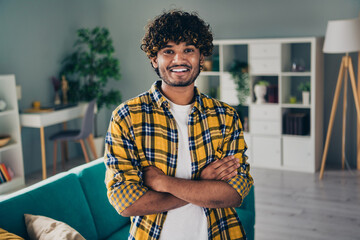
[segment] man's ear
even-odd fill
[[[203,54],[200,54],[200,65],[203,65],[204,64],[205,58]]]
[[[157,67],[158,69],[158,64],[157,57],[152,57],[151,59],[150,57],[152,67],[156,69]]]

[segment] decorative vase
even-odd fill
[[[61,104],[60,95],[59,97],[59,92],[56,91],[55,93],[54,104],[57,105]]]
[[[296,97],[295,96],[291,96],[289,100],[291,104],[295,104],[297,101]]]
[[[256,102],[257,104],[261,104],[266,102],[265,97],[267,90],[267,86],[263,85],[255,85],[254,90],[255,95],[256,99]]]
[[[310,105],[310,92],[308,91],[303,91],[302,94],[302,99],[303,105]]]

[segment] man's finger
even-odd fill
[[[233,156],[229,156],[225,157],[226,158],[216,160],[216,162],[214,162],[214,167],[217,168],[221,167],[224,163],[225,164],[230,161],[234,160],[236,158]]]
[[[229,174],[222,177],[221,180],[226,181],[237,175],[238,171],[236,170],[229,173]]]
[[[238,161],[234,161],[232,162],[228,162],[217,169],[218,174],[218,178],[221,179],[225,176],[232,173],[236,171],[237,173],[237,169],[241,166],[240,165]]]

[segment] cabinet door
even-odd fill
[[[249,44],[249,52],[250,58],[272,58],[270,57],[278,58],[280,55],[280,43],[251,43],[253,44]]]
[[[278,74],[280,70],[280,60],[275,58],[273,59],[250,59],[250,72],[252,75],[267,74]]]
[[[305,138],[283,137],[283,161],[284,167],[291,170],[300,171],[315,172],[314,153],[311,142],[311,139]]]
[[[252,75],[263,74],[275,74],[279,73],[280,69],[280,43],[255,43],[249,45],[249,60],[250,72]]]
[[[252,134],[265,135],[280,135],[281,133],[280,122],[278,121],[264,121],[255,120],[251,121],[251,132]]]
[[[252,148],[253,164],[254,166],[272,168],[280,168],[281,164],[281,142],[279,137],[267,137],[253,136],[252,139]]]
[[[269,120],[280,121],[280,115],[281,117],[280,111],[280,107],[276,106],[269,105],[253,104],[251,105],[250,118],[252,120],[261,120],[265,121]]]

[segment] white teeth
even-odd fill
[[[177,72],[185,72],[188,70],[186,69],[173,69],[170,71]]]

